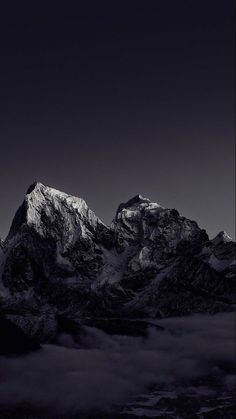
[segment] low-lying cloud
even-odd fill
[[[42,350],[20,357],[0,357],[0,403],[10,405],[28,403],[39,408],[56,409],[61,412],[92,409],[105,408],[115,404],[124,404],[130,396],[138,393],[157,383],[168,384],[183,380],[191,380],[214,371],[224,376],[225,386],[233,386],[233,368],[235,349],[235,317],[233,313],[225,313],[212,316],[195,315],[187,318],[167,319],[157,322],[164,327],[166,331],[159,331],[150,327],[148,338],[121,336],[110,336],[97,329],[87,328],[79,349],[69,335],[62,335],[60,340],[61,346],[45,345]]]

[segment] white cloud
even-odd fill
[[[61,336],[61,346],[45,345],[42,350],[20,357],[0,357],[1,380],[0,393],[1,402],[11,405],[26,402],[42,408],[57,408],[60,412],[79,409],[103,408],[116,403],[124,403],[131,394],[137,394],[154,383],[169,383],[183,379],[192,379],[215,370],[220,371],[224,374],[227,386],[233,386],[232,373],[231,369],[234,361],[235,348],[234,331],[235,318],[233,313],[211,316],[192,316],[188,318],[166,319],[159,322],[167,329],[163,332],[150,329],[148,338],[120,336],[110,336],[97,329],[87,328],[87,333],[83,338],[80,344],[83,348],[78,348],[71,337],[67,335]]]

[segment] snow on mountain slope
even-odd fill
[[[100,240],[106,248],[112,235],[109,230],[88,207],[84,200],[63,193],[54,189],[45,186],[40,183],[36,183],[29,188],[23,203],[17,212],[6,240],[5,245],[9,252],[3,275],[3,281],[10,286],[21,289],[28,288],[28,284],[44,278],[54,279],[80,277],[90,278],[94,270],[97,272],[102,264],[102,258],[99,244]],[[23,269],[18,269],[20,265]]]
[[[32,228],[43,238],[49,235],[53,236],[57,240],[66,248],[80,236],[84,237],[91,236],[99,228],[107,230],[107,228],[89,208],[83,199],[71,196],[52,188],[47,187],[40,183],[34,183],[28,190],[24,201],[22,205],[19,209],[14,219],[8,236],[6,242],[12,239],[16,233],[21,232],[25,225]],[[63,227],[59,232],[59,222]]]
[[[9,296],[4,299],[4,308],[28,330],[44,330],[44,323],[50,318],[50,324],[54,324],[53,318],[58,315],[80,318],[88,316],[148,316],[159,317],[199,312],[226,310],[232,309],[235,286],[235,244],[222,232],[211,242],[205,230],[200,229],[196,222],[181,216],[176,209],[167,209],[139,195],[120,205],[111,226],[107,227],[88,207],[83,199],[72,196],[35,182],[28,190],[23,203],[16,213],[2,251],[2,283]],[[25,315],[31,313],[25,322]],[[35,327],[36,318],[40,319]],[[21,307],[26,307],[23,314]]]

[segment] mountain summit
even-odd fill
[[[27,228],[31,227],[42,236],[49,234],[50,230],[46,224],[50,222],[52,230],[55,226],[57,229],[60,222],[62,224],[61,233],[66,235],[67,240],[71,239],[77,232],[79,226],[83,229],[88,222],[91,228],[96,228],[98,224],[103,224],[88,207],[84,200],[64,193],[52,188],[43,185],[42,183],[36,182],[29,187],[22,205],[18,210],[14,219],[8,236],[7,241],[15,236],[16,232],[21,229],[21,231]]]
[[[80,319],[97,316],[158,317],[187,314],[197,312],[213,312],[232,309],[235,284],[235,265],[234,261],[235,243],[222,231],[215,239],[209,240],[207,233],[198,226],[196,222],[181,216],[176,209],[167,209],[139,195],[120,205],[111,226],[106,226],[87,205],[84,200],[64,193],[37,182],[30,186],[23,201],[14,218],[8,235],[1,247],[1,272],[2,306],[15,321],[19,322],[24,330],[34,334],[38,334],[44,339],[51,334],[50,327],[55,330],[57,315]]]

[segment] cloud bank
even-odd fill
[[[124,404],[130,397],[143,391],[158,383],[164,386],[175,382],[188,381],[213,372],[223,378],[226,387],[234,386],[233,371],[235,348],[235,317],[233,313],[228,313],[209,316],[198,315],[185,318],[167,319],[157,322],[165,327],[165,331],[159,331],[150,327],[148,338],[121,336],[110,336],[95,328],[88,328],[78,348],[70,335],[62,335],[60,339],[61,346],[45,345],[42,350],[20,357],[0,357],[0,404],[5,404],[10,406],[25,403],[44,409],[48,409],[53,411],[68,412],[79,410],[100,409],[108,408],[115,404]]]

